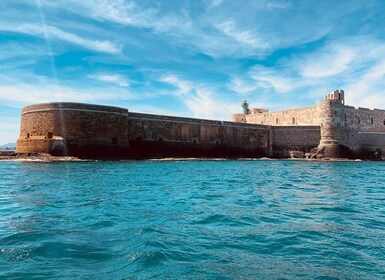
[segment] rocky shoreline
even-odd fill
[[[69,156],[53,156],[49,154],[41,153],[17,153],[13,151],[0,151],[0,160],[17,161],[29,161],[46,162],[67,161],[84,161],[84,159],[81,159],[77,157]]]
[[[53,156],[49,154],[43,153],[17,153],[14,151],[0,151],[0,160],[7,161],[15,161],[38,162],[60,162],[83,161],[106,160],[134,160],[136,159],[124,158],[82,158],[71,156]],[[194,157],[182,158],[175,157],[159,158],[147,158],[144,160],[165,161],[178,161],[201,160],[284,160],[307,161],[329,162],[332,161],[362,161],[362,159],[336,158],[325,158],[304,156],[296,157],[297,155],[290,158],[270,158],[266,157],[258,158],[206,158],[199,157],[197,158]],[[384,157],[381,161],[385,161]]]

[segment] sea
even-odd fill
[[[39,162],[0,161],[0,279],[385,279],[385,162],[326,162],[275,160],[153,160],[141,161]]]

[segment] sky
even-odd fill
[[[344,89],[347,105],[385,109],[385,1],[381,0],[321,0],[302,1],[298,0],[137,0],[0,0],[0,144],[17,141],[20,124],[20,111],[23,106],[35,103],[66,101],[110,105],[126,108],[130,111],[221,120],[228,120],[231,114],[242,112],[241,104],[246,98],[252,107],[274,110],[313,105],[334,89]]]

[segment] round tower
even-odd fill
[[[349,157],[350,152],[346,145],[345,115],[344,112],[344,90],[336,90],[325,96],[325,99],[317,103],[318,122],[321,128],[321,137],[318,149],[326,157]]]
[[[47,153],[56,155],[97,156],[109,156],[113,154],[121,155],[125,153],[128,148],[128,110],[116,107],[76,103],[46,103],[27,106],[22,109],[20,135],[17,141],[16,151],[19,153]]]

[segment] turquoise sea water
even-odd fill
[[[385,162],[231,161],[132,161],[128,162],[76,162],[40,163],[0,162],[0,278],[9,279],[59,278],[78,279],[385,279]]]

